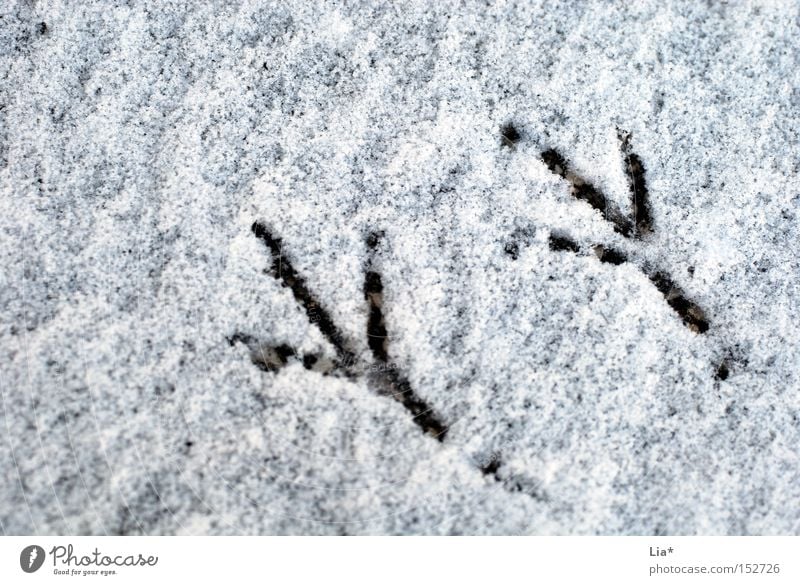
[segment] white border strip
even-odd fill
[[[196,578],[199,582],[248,583],[298,583],[396,584],[408,585],[467,583],[510,585],[529,583],[611,583],[615,584],[668,583],[800,583],[798,537],[440,537],[8,537],[0,538],[0,583],[177,583]],[[31,556],[32,546],[41,547],[46,553],[39,569],[29,574],[22,570],[21,563],[36,564],[41,556],[38,551]]]

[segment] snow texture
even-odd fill
[[[797,2],[357,2],[10,1],[0,6],[0,366],[1,370],[0,529],[9,534],[800,534],[800,267],[797,254],[800,229],[800,25]]]

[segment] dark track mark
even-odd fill
[[[501,463],[499,456],[497,454],[493,454],[487,463],[479,466],[480,470],[484,475],[491,476],[497,481],[501,481],[498,475],[498,473]]]
[[[572,187],[572,194],[575,198],[586,202],[593,208],[601,212],[606,220],[610,222],[618,233],[629,238],[633,230],[631,222],[623,216],[621,212],[609,203],[605,195],[588,182],[571,171],[565,158],[553,148],[540,153],[541,159],[546,164],[550,171],[560,176],[569,182]]]
[[[369,376],[374,385],[378,386],[378,394],[390,397],[403,405],[408,412],[413,416],[414,423],[426,433],[442,443],[446,437],[448,428],[438,417],[430,406],[414,392],[409,382],[396,369],[372,370]]]
[[[547,166],[550,171],[566,179],[568,173],[566,160],[554,149],[549,149],[541,153],[541,159]]]
[[[682,318],[687,327],[696,332],[701,333],[705,333],[709,327],[709,323],[706,318],[704,312],[699,306],[687,299],[682,290],[665,274],[660,271],[648,276],[656,287],[664,296],[667,302]]]
[[[502,462],[498,454],[494,453],[491,457],[485,464],[478,466],[484,476],[490,477],[508,491],[514,493],[523,493],[538,501],[547,501],[548,497],[540,489],[540,482],[519,476],[511,476],[505,477],[499,472],[502,467]]]
[[[703,311],[698,305],[687,299],[682,290],[666,275],[662,271],[651,274],[645,273],[664,297],[671,308],[680,316],[687,327],[697,333],[705,333],[709,327],[709,323]],[[592,247],[595,254],[601,262],[617,265],[624,264],[628,260],[622,253],[601,245],[597,245]],[[575,241],[564,235],[551,235],[549,241],[550,249],[554,251],[563,251],[575,253],[580,253],[580,247]]]
[[[292,290],[295,298],[305,309],[311,323],[315,324],[336,349],[337,357],[336,362],[313,355],[298,356],[296,351],[286,345],[273,347],[260,344],[256,338],[248,334],[237,333],[227,339],[231,346],[240,341],[247,345],[251,353],[251,362],[264,371],[275,372],[295,359],[299,359],[306,369],[327,373],[338,372],[349,377],[366,375],[375,391],[380,395],[390,397],[400,403],[411,414],[416,425],[441,442],[446,436],[447,428],[425,401],[415,394],[410,384],[389,361],[387,332],[383,312],[383,286],[380,274],[371,268],[373,257],[369,258],[363,290],[369,309],[367,328],[367,342],[375,360],[381,367],[376,367],[357,358],[355,354],[347,349],[342,335],[330,316],[311,293],[304,280],[296,271],[287,257],[283,254],[281,240],[270,233],[263,224],[256,222],[252,225],[252,232],[264,242],[272,255],[271,275],[282,282]],[[380,243],[383,234],[376,232],[369,235],[366,241],[367,248],[374,253]]]
[[[576,242],[565,236],[561,235],[551,234],[549,238],[549,246],[552,251],[567,251],[575,253],[579,252],[580,248]]]
[[[241,343],[247,346],[250,353],[251,362],[261,370],[267,372],[276,372],[295,360],[299,361],[306,369],[328,374],[335,368],[331,360],[325,360],[314,354],[301,355],[291,347],[285,344],[274,346],[262,344],[253,336],[241,333],[237,333],[226,339],[231,346]]]
[[[519,259],[520,247],[522,245],[528,245],[532,242],[535,235],[535,229],[529,226],[518,226],[512,233],[504,245],[504,252],[514,260]]]
[[[632,152],[631,141],[631,135],[618,130],[618,135],[621,142],[621,148],[624,158],[632,200],[632,214],[635,227],[635,237],[639,238],[653,231],[653,221],[649,203],[649,195],[645,178],[645,169],[641,158],[636,154]]]
[[[428,404],[414,392],[408,380],[402,376],[395,367],[372,369],[370,376],[373,382],[378,388],[380,394],[389,396],[400,403],[412,414],[414,422],[426,433],[441,441],[445,438],[447,429]],[[388,338],[383,311],[383,286],[380,274],[373,269],[371,256],[368,261],[370,266],[365,275],[364,294],[370,310],[367,327],[368,344],[376,361],[382,364],[389,364]],[[373,233],[366,239],[369,250],[375,250],[380,242],[381,234]]]
[[[384,235],[382,231],[372,232],[368,235],[366,240],[366,244],[369,250],[375,250],[380,242]]]
[[[640,238],[653,232],[653,222],[645,176],[645,168],[641,158],[632,151],[630,133],[617,130],[626,169],[631,197],[631,204],[633,221],[623,216],[618,210],[609,207],[606,197],[593,186],[572,172],[566,159],[554,149],[548,149],[541,153],[541,158],[550,171],[567,180],[572,185],[572,193],[576,198],[587,202],[595,209],[601,211],[617,232],[626,237]],[[688,299],[683,292],[668,275],[660,271],[652,272],[642,270],[664,296],[666,301],[681,318],[688,328],[698,333],[705,333],[709,328],[709,323],[703,310],[696,304]],[[620,252],[602,245],[597,245],[592,248],[600,261],[614,265],[620,265],[628,261],[626,256]],[[550,235],[550,248],[555,251],[579,252],[580,248],[577,243],[563,235]]]
[[[611,248],[608,248],[602,245],[595,245],[593,249],[599,260],[604,263],[608,263],[614,265],[620,265],[627,261],[627,257],[620,252]]]
[[[254,336],[238,332],[227,338],[226,339],[231,347],[238,343],[242,343],[246,345],[249,345],[253,343],[258,343]]]
[[[501,145],[513,148],[521,139],[521,135],[511,122],[510,122],[503,125],[500,130],[501,134]]]
[[[251,361],[261,369],[265,371],[276,371],[286,365],[290,357],[294,357],[295,353],[293,349],[287,345],[283,344],[275,347],[270,347],[264,346],[258,347],[255,351],[251,350]]]
[[[729,376],[730,372],[729,366],[727,360],[723,360],[718,367],[715,375],[715,379],[722,381],[726,380]]]
[[[378,273],[371,271],[367,271],[365,277],[364,290],[365,298],[369,305],[369,312],[367,328],[368,346],[377,360],[384,362],[388,362],[387,341],[387,332],[382,311],[383,295],[383,287],[381,278]]]
[[[337,329],[330,315],[320,304],[308,289],[303,278],[299,276],[289,260],[283,253],[281,239],[273,236],[264,225],[258,222],[254,222],[251,228],[256,237],[262,240],[272,253],[272,261],[271,268],[272,276],[281,281],[292,290],[294,297],[304,308],[309,320],[316,325],[324,336],[336,349],[338,358],[345,363],[354,363],[354,355],[346,349],[341,332]]]
[[[514,260],[517,260],[519,257],[519,243],[511,241],[513,242],[507,242],[504,247],[504,252],[508,255]]]

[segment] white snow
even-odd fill
[[[406,2],[175,2],[12,2],[0,7],[0,378],[3,448],[0,457],[0,528],[6,533],[291,534],[795,534],[800,532],[800,266],[798,262],[800,84],[797,3],[696,3]],[[443,442],[423,433],[405,406],[382,394],[371,375],[321,374],[293,358],[276,372],[264,372],[250,359],[254,348],[289,346],[300,356],[334,359],[335,346],[271,270],[274,255],[250,230],[254,221],[266,225],[361,365],[377,365],[367,338],[366,270],[381,273],[389,359],[449,429]],[[654,231],[641,239],[625,237],[544,164],[540,153],[553,148],[625,214],[631,213],[628,179],[618,136],[621,129],[644,164]],[[706,315],[711,327],[702,335],[685,326],[649,277],[662,270]],[[600,243],[628,257],[621,266],[600,262],[590,248]],[[580,252],[551,250],[551,234],[574,240]],[[520,133],[513,147],[500,137],[506,123]],[[383,234],[373,251],[365,241],[377,231]]]

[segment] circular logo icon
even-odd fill
[[[43,565],[45,558],[45,552],[43,548],[37,545],[30,545],[23,549],[20,555],[20,565],[23,571],[27,573],[32,573],[38,570]]]

